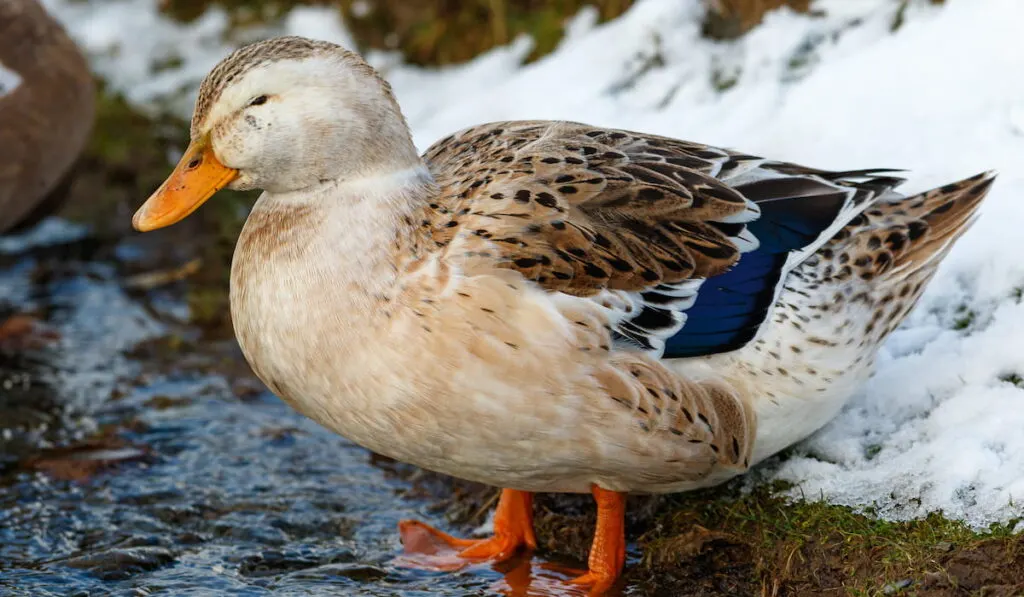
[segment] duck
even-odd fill
[[[86,58],[61,25],[36,0],[5,0],[0,6],[0,163],[5,164],[0,170],[0,234],[22,230],[36,223],[59,206],[66,193],[62,192],[74,163],[86,145],[95,120],[95,84]]]
[[[61,25],[35,0],[3,0],[0,4],[0,165],[0,235],[23,232],[59,208],[67,198],[75,163],[86,144],[95,121],[95,85],[86,59]],[[52,338],[52,330],[47,330],[30,314],[15,314],[0,321],[0,352],[18,352]]]
[[[596,503],[597,519],[587,569],[568,582],[600,595],[616,584],[625,565],[625,496],[679,492],[719,484],[813,433],[833,418],[871,373],[878,348],[914,306],[939,264],[974,220],[996,174],[989,171],[909,197],[894,190],[904,180],[888,169],[823,170],[653,134],[561,121],[510,121],[481,124],[454,133],[418,153],[392,88],[360,55],[331,42],[281,36],[241,47],[222,60],[202,81],[191,120],[190,144],[166,180],[135,212],[133,226],[144,233],[177,223],[222,189],[263,191],[247,216],[232,258],[229,296],[234,331],[246,360],[268,388],[296,411],[373,452],[432,471],[501,488],[490,538],[458,538],[417,520],[398,523],[404,550],[469,562],[501,561],[537,546],[531,505],[536,492],[590,493]]]

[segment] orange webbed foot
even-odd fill
[[[504,561],[513,557],[523,549],[532,550],[536,548],[536,540],[533,529],[532,504],[532,493],[506,489],[502,493],[494,518],[494,536],[484,539],[465,539],[454,537],[422,522],[410,520],[401,521],[398,525],[405,553],[413,556],[405,558],[406,562],[424,567],[441,570],[458,570],[472,561]]]

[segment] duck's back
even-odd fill
[[[0,233],[44,214],[39,211],[42,203],[67,173],[83,148],[94,119],[94,83],[85,59],[60,25],[35,0],[4,0],[0,5],[0,166]]]

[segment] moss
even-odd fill
[[[953,323],[953,329],[959,331],[968,329],[976,318],[976,313],[965,306],[961,306],[957,311],[957,315]]]
[[[643,550],[642,566],[649,574],[662,575],[690,566],[710,549],[731,544],[746,548],[752,583],[776,594],[820,594],[827,591],[858,595],[888,594],[908,588],[922,590],[948,583],[951,564],[954,568],[959,556],[984,551],[991,560],[991,571],[998,574],[1001,567],[1010,566],[1003,577],[1008,581],[1018,578],[1024,564],[1021,549],[1024,538],[1011,532],[1018,521],[993,525],[984,532],[975,532],[964,524],[934,513],[919,521],[893,522],[825,502],[805,500],[790,501],[769,487],[741,496],[728,495],[727,489],[681,495],[639,540]]]
[[[1018,387],[1024,387],[1024,377],[1016,373],[1010,373],[999,376],[1000,381],[1006,382]]]

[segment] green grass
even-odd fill
[[[992,567],[1006,566],[1007,580],[1020,575],[1022,536],[1012,533],[1019,520],[994,525],[979,533],[961,522],[946,518],[938,512],[919,520],[900,522],[887,521],[865,512],[820,501],[787,499],[778,490],[765,487],[743,496],[725,496],[722,489],[681,495],[677,503],[657,519],[640,541],[644,551],[643,565],[655,573],[663,573],[694,555],[693,545],[678,539],[692,537],[695,525],[709,530],[714,540],[738,543],[748,547],[751,581],[764,589],[783,588],[799,593],[840,590],[852,595],[875,595],[887,587],[890,593],[903,586],[919,588],[948,576],[947,565],[962,553],[982,550],[996,554]]]

